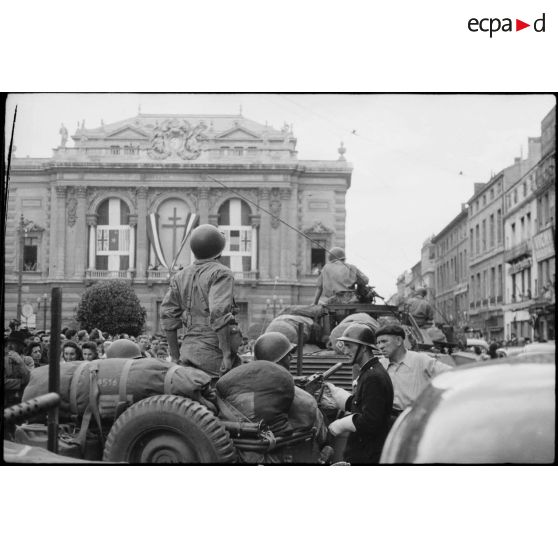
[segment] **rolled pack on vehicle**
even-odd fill
[[[220,407],[221,416],[227,420],[237,421],[243,418],[256,423],[262,421],[277,435],[286,433],[292,430],[288,420],[289,410],[293,401],[295,393],[294,381],[290,373],[280,365],[267,361],[254,361],[234,368],[218,380],[216,386],[217,394],[226,404]]]
[[[75,361],[60,364],[60,419],[82,416],[88,405],[92,395],[98,399],[98,407],[102,419],[114,419],[123,409],[136,402],[151,396],[163,394],[179,395],[198,400],[203,389],[210,383],[210,377],[204,372],[195,368],[178,365],[156,359],[134,359],[113,358],[91,361]],[[48,392],[48,366],[43,366],[32,370],[30,381],[23,394],[23,402]]]
[[[287,314],[281,314],[272,320],[268,327],[266,328],[266,332],[274,332],[276,331],[285,334],[290,341],[294,343],[298,343],[298,325],[302,323],[303,329],[303,341],[305,344],[315,341],[314,331],[317,326],[312,318],[297,315]]]

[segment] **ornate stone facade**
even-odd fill
[[[230,247],[226,257],[237,278],[236,297],[241,309],[240,319],[243,327],[269,319],[266,303],[272,290],[286,304],[311,304],[315,281],[312,258],[319,257],[320,246],[344,245],[345,230],[344,198],[350,185],[352,166],[345,161],[299,161],[291,125],[278,130],[237,115],[139,115],[124,121],[87,129],[82,122],[69,141],[62,141],[50,159],[13,158],[6,238],[6,284],[6,320],[14,316],[17,288],[17,219],[27,200],[40,200],[41,206],[24,213],[45,230],[39,237],[40,270],[36,275],[23,277],[30,304],[50,286],[63,285],[63,325],[72,323],[74,309],[85,287],[92,282],[115,277],[131,281],[148,315],[148,332],[159,331],[158,308],[168,284],[168,272],[161,268],[148,236],[148,216],[157,213],[162,240],[167,234],[164,250],[170,259],[171,244],[179,245],[187,211],[199,214],[201,223],[215,223],[229,234]],[[176,263],[184,265],[192,261],[188,242]],[[310,230],[316,245],[284,224],[280,220],[302,230]],[[321,200],[307,211],[310,199]]]

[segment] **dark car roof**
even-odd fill
[[[497,359],[464,366],[436,377],[415,402],[396,422],[386,441],[381,462],[394,463],[550,463],[554,462],[555,418],[555,367],[553,355],[531,355],[534,360],[516,359]]]

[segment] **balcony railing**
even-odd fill
[[[148,282],[168,282],[169,278],[169,272],[166,268],[162,270],[147,270],[147,278]]]
[[[85,277],[87,280],[96,281],[102,280],[115,279],[132,280],[133,276],[133,272],[129,270],[123,271],[97,270],[86,270]]]
[[[169,278],[169,271],[165,269],[161,270],[147,270],[147,282],[168,282]],[[255,281],[258,279],[259,273],[258,271],[246,271],[244,272],[233,272],[236,281]]]
[[[525,240],[507,250],[505,255],[505,259],[508,263],[519,258],[523,256],[527,256],[531,255],[531,249],[529,241]]]
[[[255,281],[258,279],[259,273],[258,271],[247,271],[243,272],[233,272],[235,280],[238,281]]]

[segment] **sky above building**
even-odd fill
[[[348,261],[357,265],[370,277],[379,294],[387,298],[396,291],[396,277],[418,262],[423,241],[438,232],[460,212],[461,205],[472,196],[474,182],[487,182],[493,174],[513,163],[515,157],[527,157],[527,138],[540,136],[540,122],[556,102],[553,95],[437,95],[263,94],[20,94],[8,96],[5,132],[8,146],[15,104],[18,108],[14,139],[17,157],[51,157],[53,148],[60,144],[59,126],[64,123],[71,136],[83,119],[88,129],[134,116],[139,113],[212,114],[238,114],[279,129],[286,123],[293,125],[299,159],[336,160],[341,141],[346,149],[345,157],[354,167],[351,186],[347,195],[346,249]]]

